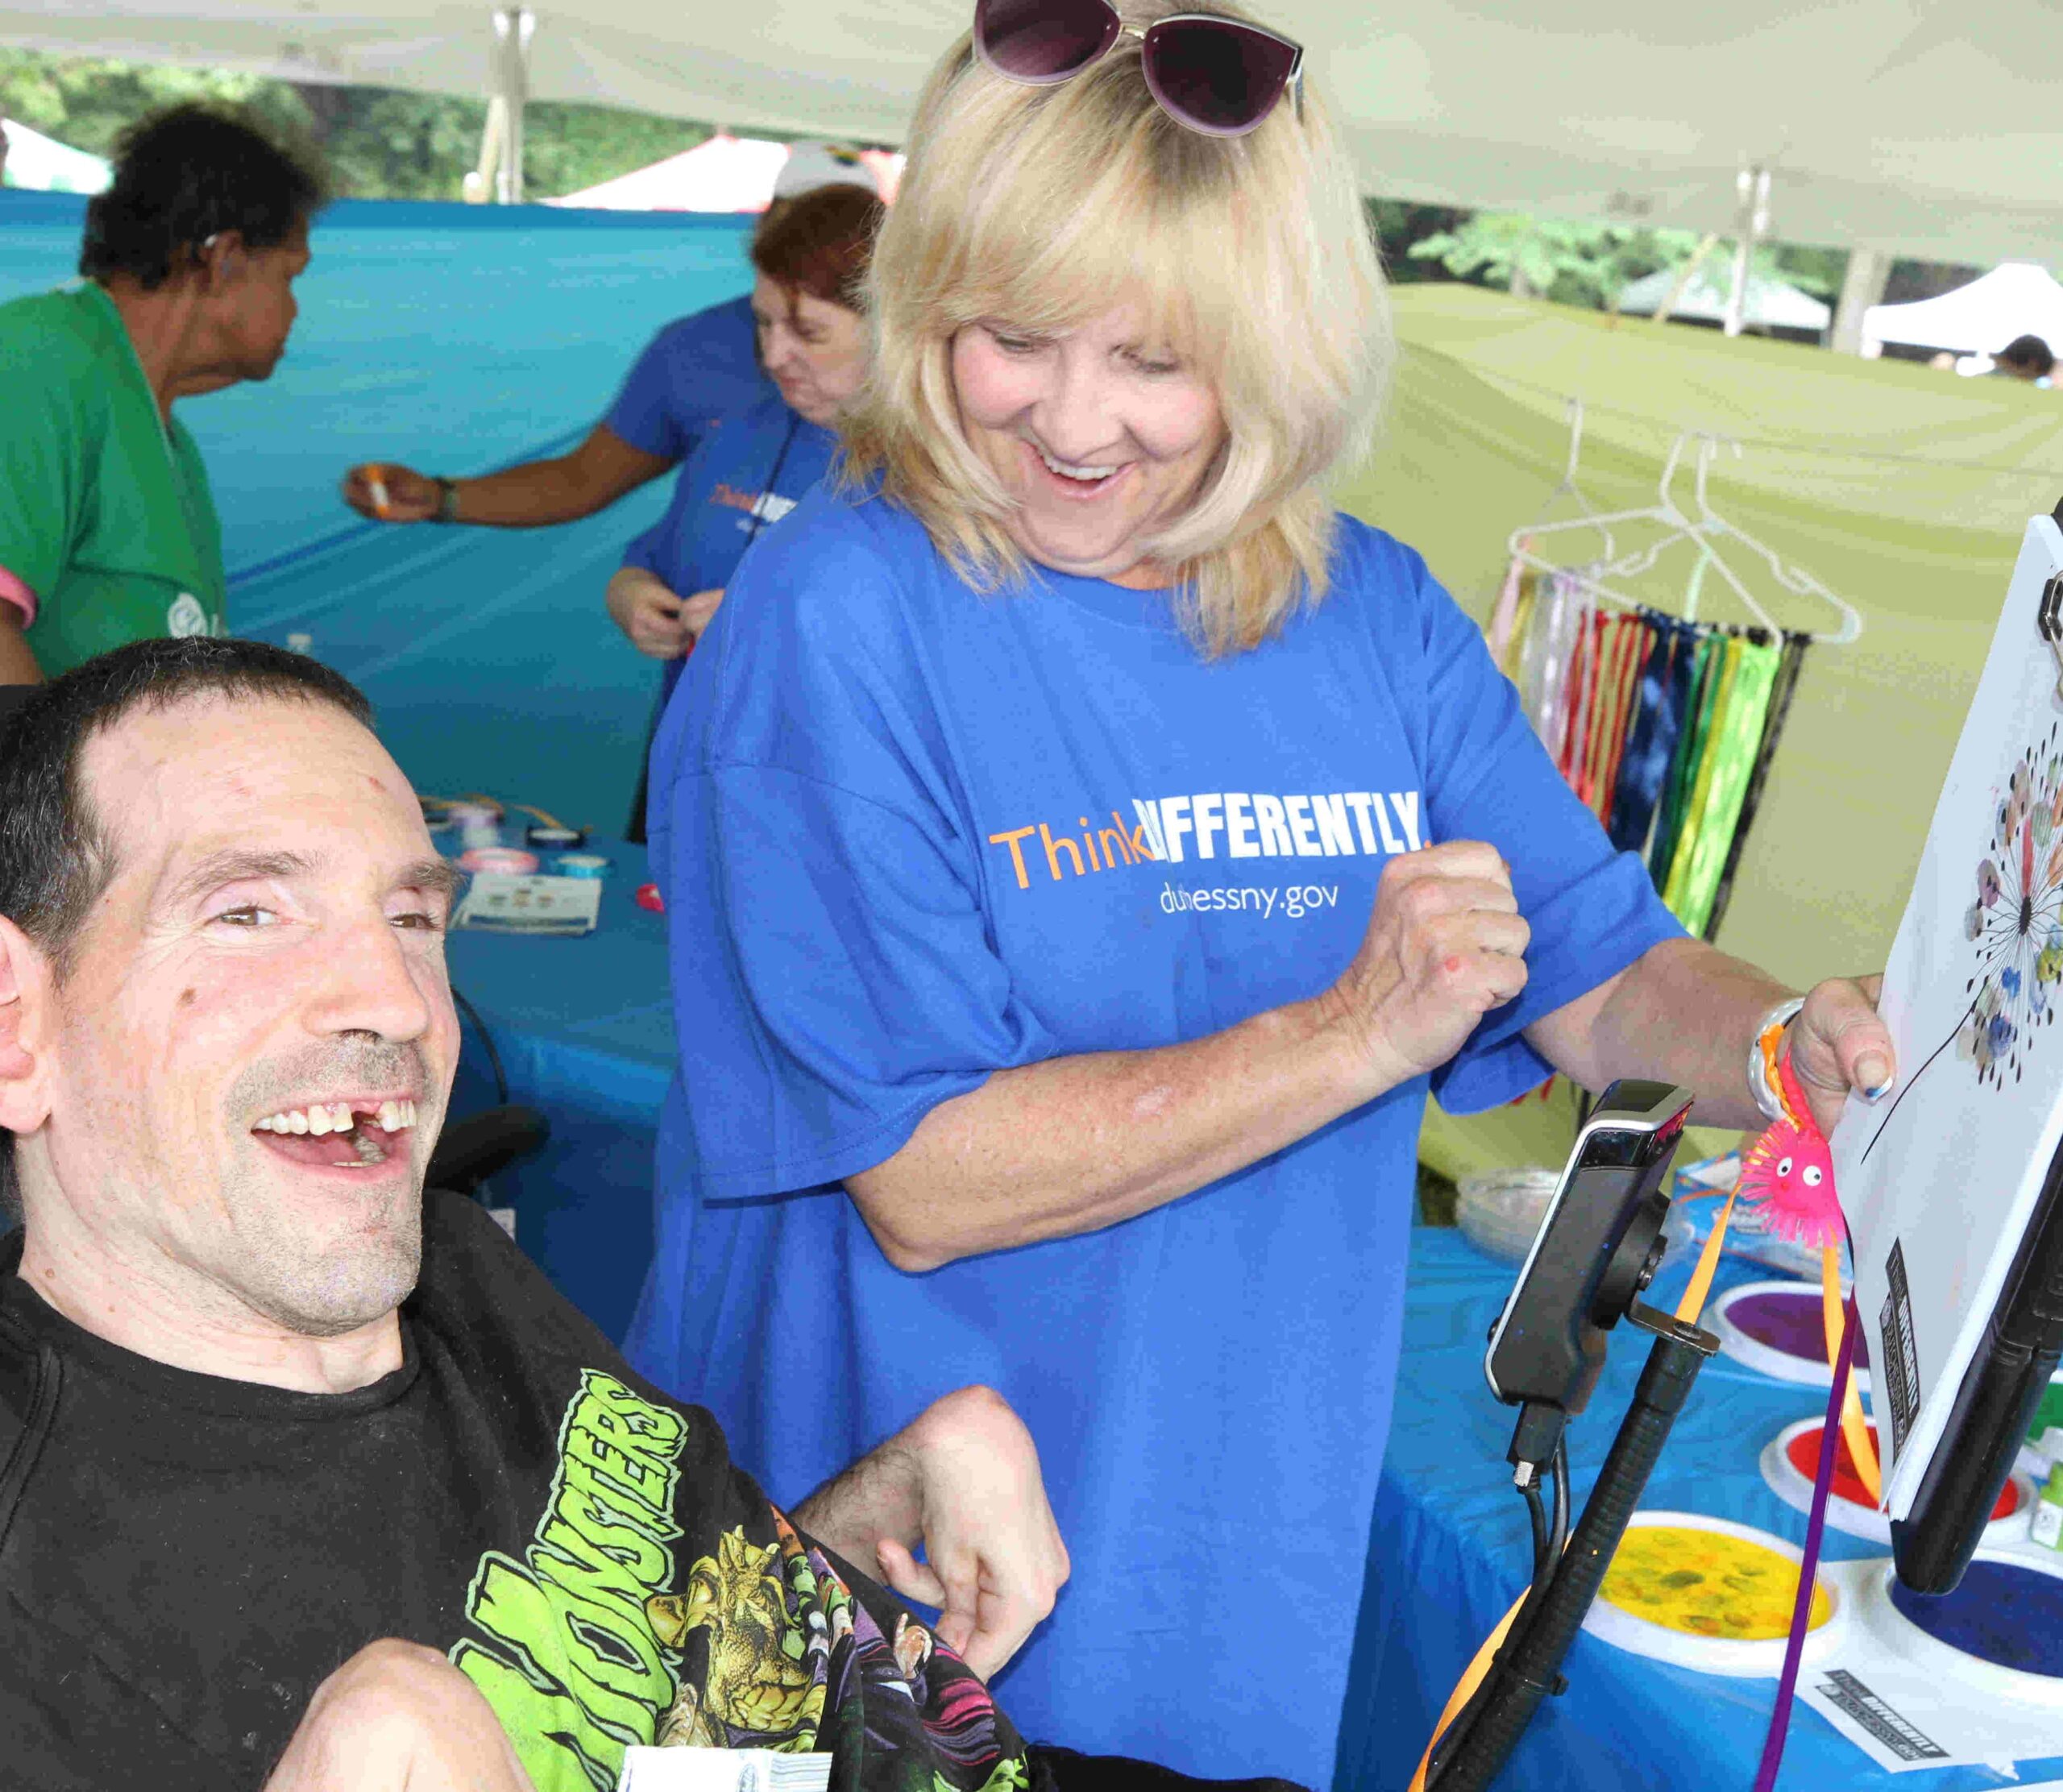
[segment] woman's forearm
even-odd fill
[[[1600,1091],[1616,1078],[1633,1076],[1672,1083],[1691,1090],[1698,1098],[1692,1119],[1699,1125],[1757,1130],[1766,1123],[1747,1083],[1748,1053],[1758,1021],[1792,992],[1758,969],[1700,941],[1679,938],[1655,945],[1621,973],[1529,1027],[1528,1038],[1550,1061],[1588,1090]]]
[[[996,1072],[979,1089],[940,1104],[894,1156],[846,1184],[883,1251],[899,1267],[918,1271],[983,1251],[1101,1229],[1193,1192],[1293,1143],[1408,1077],[1409,1067],[1381,1069],[1341,1002],[1330,995],[1266,1012],[1217,1034],[1173,1047],[1072,1056]]]
[[[673,463],[632,447],[603,424],[569,454],[524,463],[491,474],[456,481],[456,520],[467,524],[505,527],[549,526],[588,516],[670,468]]]
[[[884,1252],[899,1268],[922,1271],[967,1255],[1103,1228],[1192,1193],[1256,1162],[1451,1057],[1485,1011],[1516,996],[1526,979],[1522,954],[1528,937],[1502,857],[1488,844],[1455,840],[1397,857],[1384,868],[1368,930],[1352,962],[1327,989],[1193,1042],[1151,1049],[1081,1054],[998,1072],[979,1089],[939,1105],[894,1157],[847,1179],[847,1187]]]

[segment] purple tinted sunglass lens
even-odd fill
[[[1235,22],[1189,18],[1162,22],[1148,29],[1143,64],[1156,98],[1181,122],[1206,134],[1235,136],[1251,131],[1268,115],[1296,68],[1299,52],[1293,44]]]
[[[1110,49],[1120,29],[1119,17],[1106,0],[980,0],[975,15],[975,41],[982,58],[997,72],[1016,81],[1037,84],[1058,81],[1079,72]]]

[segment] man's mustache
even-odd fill
[[[415,1043],[343,1038],[318,1043],[249,1067],[232,1080],[224,1102],[235,1117],[262,1117],[295,1099],[337,1096],[358,1090],[414,1089],[421,1101],[441,1101],[444,1090],[434,1083],[421,1050]]]

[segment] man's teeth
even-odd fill
[[[1050,471],[1062,477],[1088,483],[1106,478],[1117,471],[1115,466],[1094,467],[1081,466],[1057,460],[1042,448],[1036,448],[1043,462]]]
[[[255,1129],[283,1134],[321,1135],[351,1131],[355,1125],[354,1110],[348,1102],[317,1105],[269,1115],[256,1122]],[[382,1101],[373,1116],[381,1130],[389,1134],[417,1125],[417,1105],[413,1100]]]

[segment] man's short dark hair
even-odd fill
[[[372,706],[350,681],[306,656],[259,643],[200,637],[137,641],[89,661],[36,691],[0,729],[0,914],[15,923],[63,970],[77,932],[114,872],[106,834],[81,782],[81,766],[86,743],[140,708],[161,710],[195,698],[218,695],[233,701],[284,700],[329,704],[370,728]]]
[[[328,197],[326,180],[312,153],[289,146],[250,117],[228,107],[182,104],[148,116],[127,130],[117,144],[110,186],[89,201],[78,272],[92,279],[126,273],[151,291],[198,256],[210,237],[235,230],[253,250],[278,247],[305,226]]]
[[[372,707],[355,685],[307,656],[252,641],[189,637],[147,639],[93,658],[38,690],[0,724],[0,913],[19,926],[48,958],[60,978],[68,973],[77,932],[116,869],[106,834],[81,780],[81,765],[88,741],[139,709],[161,710],[193,699],[217,696],[233,701],[282,700],[330,705],[370,728]],[[0,1129],[0,1215],[16,1211],[12,1135]]]
[[[2029,369],[2036,378],[2049,376],[2055,365],[2055,356],[2044,339],[2034,334],[2023,334],[1999,352],[1996,359],[1999,363],[2013,367]]]

